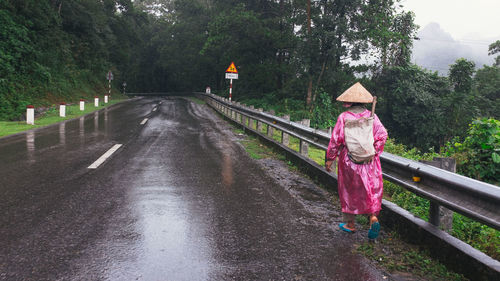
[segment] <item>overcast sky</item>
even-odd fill
[[[496,40],[500,40],[500,0],[401,0],[401,4],[404,6],[403,10],[410,10],[414,12],[416,16],[416,23],[422,28],[431,22],[438,22],[442,29],[451,34],[454,39],[475,39],[496,37]]]

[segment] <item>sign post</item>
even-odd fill
[[[235,65],[234,62],[231,62],[230,66],[228,68],[227,67],[225,79],[230,79],[229,97],[229,101],[231,101],[232,97],[232,80],[234,79],[238,79],[238,73]]]
[[[108,95],[105,95],[105,103],[107,103],[108,96],[111,96],[111,80],[115,79],[114,78],[113,73],[110,71],[109,70],[106,76],[106,77],[108,81]]]

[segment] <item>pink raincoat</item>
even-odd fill
[[[356,164],[351,161],[347,155],[347,150],[344,139],[344,128],[345,120],[358,119],[362,117],[369,117],[371,112],[366,109],[360,113],[354,113],[350,111],[346,111],[339,115],[337,122],[332,133],[327,152],[327,160],[332,161],[338,157],[338,191],[341,203],[342,212],[352,214],[377,214],[381,209],[381,205],[383,193],[383,184],[382,173],[379,155],[382,153],[387,137],[387,131],[376,115],[374,116],[373,131],[376,154],[374,158],[370,163],[364,164]]]

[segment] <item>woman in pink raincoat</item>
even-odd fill
[[[349,108],[339,116],[332,133],[327,152],[325,167],[327,171],[331,171],[331,167],[334,160],[338,157],[338,191],[342,209],[346,222],[339,225],[342,230],[348,232],[355,232],[355,215],[366,214],[370,216],[370,229],[368,235],[369,239],[375,239],[378,235],[380,228],[377,216],[381,209],[381,205],[383,193],[383,184],[382,173],[379,155],[382,153],[387,137],[387,131],[376,115],[374,115],[373,127],[373,131],[375,154],[374,159],[367,163],[359,164],[352,162],[348,155],[344,137],[344,125],[346,120],[357,119],[364,117],[370,117],[371,112],[362,105],[373,102],[373,96],[358,82],[336,99],[343,102],[345,107]]]

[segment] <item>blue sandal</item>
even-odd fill
[[[352,230],[346,227],[345,228],[346,223],[340,223],[339,226],[340,229],[346,232],[350,233],[354,233],[355,231],[356,230]]]
[[[373,223],[372,224],[368,232],[368,238],[371,239],[376,239],[378,237],[380,229],[380,224],[378,221]]]

